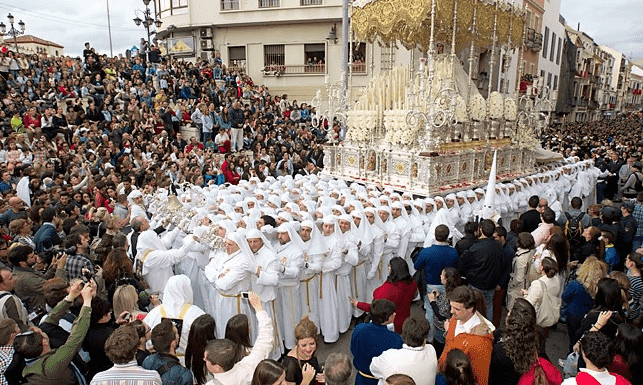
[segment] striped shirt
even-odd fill
[[[111,368],[102,372],[97,373],[92,380],[90,385],[162,385],[161,377],[157,371],[145,369],[137,365],[135,360],[125,364],[116,364]]]
[[[640,313],[641,297],[643,293],[643,282],[640,276],[629,276],[630,284],[629,294],[631,299],[630,310],[628,317],[629,320],[634,320]]]

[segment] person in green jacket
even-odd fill
[[[91,313],[91,302],[96,292],[96,283],[92,280],[86,284],[81,281],[76,282],[71,288],[69,293],[52,311],[47,317],[45,322],[58,324],[59,320],[72,305],[77,296],[82,296],[83,304],[80,313],[74,322],[71,332],[65,344],[57,349],[50,349],[48,336],[38,328],[34,327],[30,330],[17,335],[14,343],[17,353],[26,359],[26,366],[23,371],[23,375],[29,384],[86,384],[86,380],[71,361],[80,348],[89,328]]]

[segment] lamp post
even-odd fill
[[[156,28],[160,28],[162,24],[161,20],[157,18],[156,19],[151,17],[151,11],[149,5],[151,0],[143,0],[145,7],[145,11],[138,10],[134,12],[142,12],[144,19],[142,19],[137,15],[133,20],[137,26],[143,25],[145,28],[147,33],[147,37],[146,58],[149,63],[149,54],[151,42],[150,35],[150,27],[154,24]],[[156,33],[155,31],[151,33]]]
[[[21,19],[18,24],[20,30],[16,29],[14,25],[14,17],[10,12],[7,17],[9,20],[10,27],[9,31],[6,30],[7,26],[2,22],[0,22],[0,35],[4,36],[7,35],[13,36],[16,50],[16,53],[19,53],[19,49],[17,41],[17,36],[21,35],[25,33],[25,24]]]

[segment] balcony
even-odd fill
[[[324,75],[326,70],[324,64],[318,64],[316,65],[299,65],[277,66],[268,66],[263,69],[262,72],[264,76],[273,76],[277,77],[291,75]]]
[[[323,0],[300,0],[300,6],[319,5],[323,5]]]
[[[525,41],[525,45],[532,50],[536,52],[540,51],[542,48],[543,35],[539,33],[538,33],[532,28],[528,28],[527,31],[527,36]]]

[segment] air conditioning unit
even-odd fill
[[[212,33],[211,28],[201,28],[200,31],[200,37],[203,38],[212,38]]]
[[[213,51],[213,44],[211,40],[201,40],[200,43],[200,47],[202,51]]]

